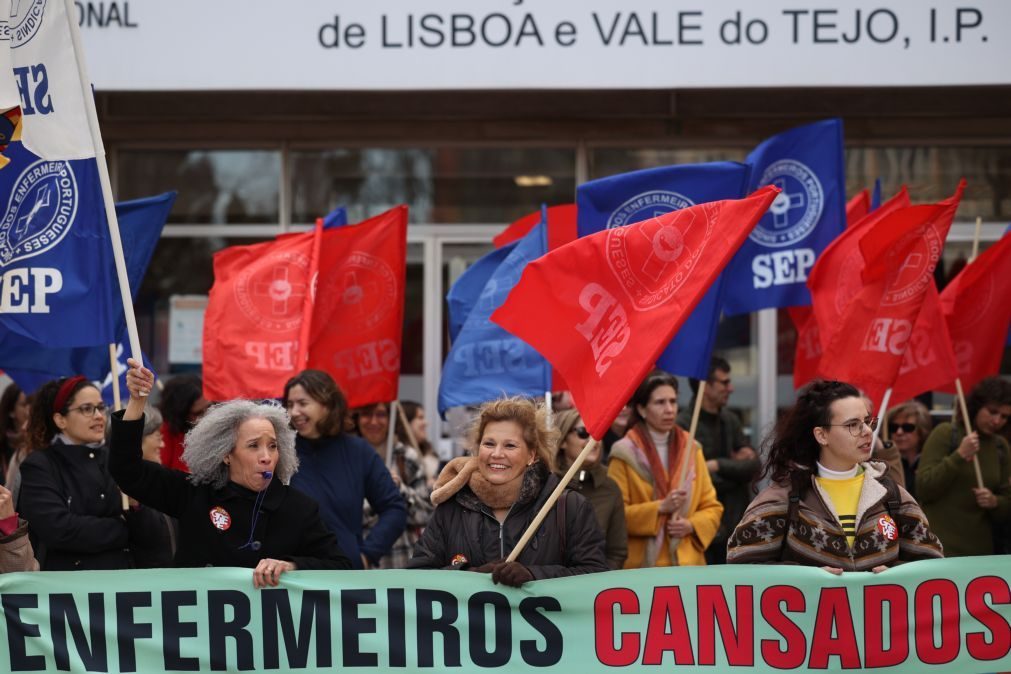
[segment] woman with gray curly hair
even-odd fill
[[[518,587],[528,581],[608,570],[604,550],[604,540],[591,505],[580,494],[568,490],[557,502],[533,538],[512,563],[504,561],[560,481],[553,473],[557,433],[547,425],[545,409],[524,398],[515,397],[485,402],[471,432],[472,456],[453,459],[440,474],[431,497],[436,508],[416,547],[408,568],[461,569],[490,574],[493,582]]]
[[[298,466],[288,415],[279,405],[236,400],[214,406],[187,434],[183,458],[191,471],[190,475],[142,460],[141,450],[146,397],[153,385],[153,374],[131,358],[127,381],[131,397],[124,413],[112,421],[110,470],[123,491],[145,504],[179,519],[179,539],[175,562],[178,567],[233,566],[253,568],[254,587],[276,586],[282,573],[293,570],[349,569],[352,565],[324,524],[315,501],[287,485]]]

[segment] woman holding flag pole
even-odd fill
[[[612,447],[608,475],[615,480],[623,493],[628,534],[628,556],[624,568],[671,566],[706,565],[704,553],[717,532],[723,511],[712,484],[701,447],[695,443],[688,447],[689,435],[676,425],[678,382],[671,374],[657,370],[647,376],[632,396],[630,424],[625,436]],[[671,483],[681,475],[686,476],[681,484]]]

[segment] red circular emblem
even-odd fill
[[[455,567],[459,567],[464,565],[468,563],[468,559],[465,555],[458,553],[453,556],[451,560],[451,566]]]
[[[888,515],[882,515],[877,522],[877,527],[880,534],[886,539],[890,541],[893,541],[897,539],[899,534],[897,525],[893,519]]]
[[[210,519],[214,527],[222,531],[227,531],[231,525],[231,518],[228,512],[220,506],[216,506],[209,511]]]

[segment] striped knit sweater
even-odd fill
[[[848,571],[867,571],[881,565],[892,566],[908,561],[943,557],[941,543],[931,531],[926,518],[913,497],[900,487],[901,500],[898,513],[889,514],[886,505],[888,491],[882,480],[886,469],[884,464],[869,461],[863,465],[865,475],[856,514],[855,539],[852,546],[847,543],[846,534],[828,496],[814,478],[798,504],[797,514],[784,546],[783,537],[786,531],[790,489],[788,485],[773,484],[762,491],[752,502],[728,542],[727,563],[751,564],[770,563],[790,563],[811,566],[833,566]]]

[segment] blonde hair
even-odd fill
[[[542,405],[538,405],[526,398],[515,396],[487,402],[482,405],[468,435],[472,453],[476,454],[485,429],[488,423],[510,421],[520,426],[524,441],[534,453],[535,457],[553,472],[556,468],[554,455],[558,440],[558,431],[548,425],[546,408]]]

